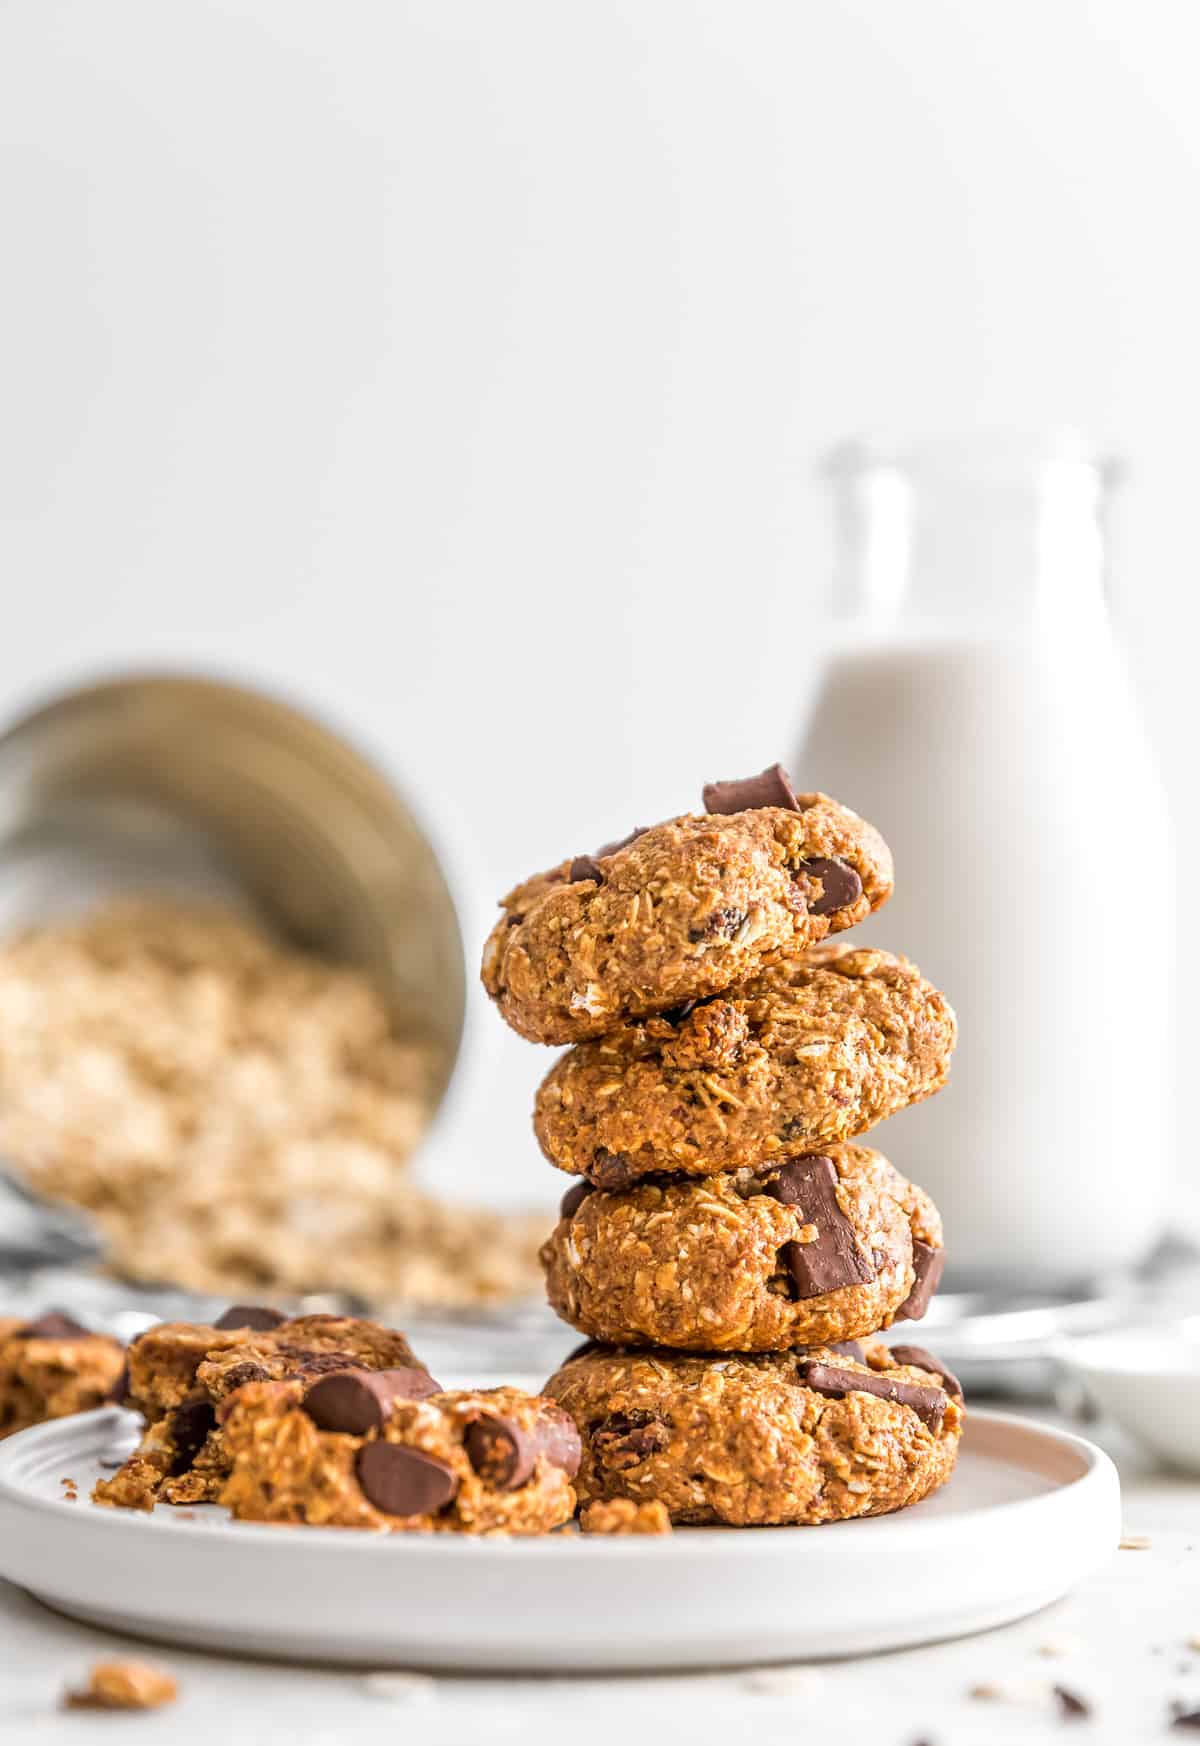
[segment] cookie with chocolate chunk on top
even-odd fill
[[[879,1152],[848,1145],[824,1155],[799,1155],[764,1168],[701,1178],[671,1176],[647,1178],[620,1192],[592,1191],[586,1182],[569,1189],[558,1224],[541,1250],[549,1301],[559,1316],[596,1341],[706,1351],[768,1351],[857,1338],[922,1312],[929,1256],[941,1257],[941,1220],[928,1196],[904,1179]]]
[[[673,1522],[746,1526],[770,1524],[812,1525],[894,1511],[917,1502],[950,1478],[965,1418],[960,1392],[930,1360],[899,1362],[881,1341],[853,1349],[817,1345],[784,1353],[718,1356],[591,1346],[564,1363],[544,1391],[568,1410],[579,1427],[583,1457],[575,1483],[582,1505],[618,1498],[663,1504]]]
[[[783,954],[794,954],[864,919],[891,895],[891,855],[874,827],[823,793],[796,794],[780,766],[742,782],[711,784],[704,790],[706,811],[652,826],[589,854],[577,855],[517,886],[502,902],[503,913],[485,947],[481,980],[508,1024],[530,1040],[557,1045],[599,1036],[615,1026],[716,994]]]
[[[231,1470],[220,1499],[238,1520],[379,1530],[528,1535],[546,1533],[570,1520],[577,1503],[572,1483],[580,1458],[579,1436],[569,1415],[552,1401],[512,1388],[438,1392],[416,1399],[387,1393],[364,1375],[358,1396],[351,1385],[338,1394],[333,1377],[307,1389],[298,1381],[247,1384],[230,1397],[221,1415]]]
[[[709,1000],[622,1027],[568,1051],[553,1067],[536,1094],[535,1130],[544,1154],[562,1170],[587,1176],[598,1187],[619,1188],[655,1171],[702,1175],[765,1164],[797,1151],[816,1151],[853,1138],[899,1110],[936,1092],[945,1083],[956,1038],[956,1018],[947,1000],[908,960],[884,951],[829,941],[804,954],[779,960]]]
[[[0,1438],[45,1421],[65,1417],[104,1405],[119,1381],[124,1363],[124,1351],[118,1340],[91,1331],[60,1311],[50,1311],[31,1318],[0,1318]]]

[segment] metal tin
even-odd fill
[[[15,908],[40,912],[126,889],[196,890],[237,895],[279,933],[310,950],[365,970],[388,1002],[397,1031],[428,1039],[436,1055],[435,1088],[439,1101],[448,1086],[461,1041],[465,1004],[464,953],[455,908],[434,849],[397,790],[382,772],[336,733],[299,709],[256,691],[201,677],[151,674],[118,678],[66,692],[21,718],[0,736],[0,854],[7,923]]]

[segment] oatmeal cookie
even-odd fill
[[[61,1312],[49,1312],[36,1319],[0,1318],[0,1438],[36,1424],[96,1408],[106,1402],[121,1376],[125,1353],[117,1340],[91,1332]]]
[[[883,1119],[939,1090],[946,1080],[956,1036],[955,1013],[910,961],[881,950],[828,943],[799,956],[782,959],[719,995],[685,1010],[629,1024],[571,1050],[556,1063],[539,1088],[533,1121],[544,1154],[563,1171],[587,1175],[598,1187],[621,1187],[652,1171],[704,1175],[761,1164],[795,1149],[817,1150],[861,1134]]]
[[[214,1324],[167,1323],[152,1327],[130,1344],[123,1402],[141,1413],[145,1427],[137,1449],[111,1478],[99,1481],[92,1494],[95,1503],[149,1510],[159,1501],[180,1504],[215,1501],[228,1472],[228,1459],[217,1411],[227,1396],[249,1381],[275,1382],[292,1376],[309,1380],[350,1366],[387,1374],[395,1390],[415,1396],[438,1388],[400,1332],[366,1320],[323,1314],[286,1318],[269,1309],[239,1305]]]
[[[231,1469],[220,1499],[239,1520],[386,1530],[533,1535],[547,1532],[569,1521],[577,1503],[571,1482],[580,1461],[579,1438],[568,1414],[552,1402],[514,1388],[434,1393],[419,1401],[378,1401],[370,1372],[332,1374],[306,1388],[302,1382],[252,1383],[235,1391],[220,1410]]]
[[[519,885],[501,902],[504,913],[485,946],[481,979],[506,1021],[527,1039],[556,1045],[596,1037],[624,1022],[671,1010],[686,1002],[714,995],[757,971],[779,953],[793,954],[860,921],[886,901],[892,890],[891,855],[876,830],[823,793],[794,794],[778,765],[757,779],[705,789],[706,813],[679,817],[564,863]]]
[[[940,1272],[942,1225],[932,1202],[875,1151],[849,1145],[828,1154],[793,1157],[757,1173],[747,1170],[705,1178],[673,1177],[646,1179],[621,1192],[592,1191],[580,1181],[565,1196],[560,1221],[542,1249],[549,1301],[561,1318],[598,1341],[697,1350],[770,1351],[859,1337],[924,1311],[929,1273]]]
[[[950,1372],[923,1353],[919,1361],[902,1362],[880,1342],[860,1348],[822,1346],[768,1355],[706,1356],[589,1346],[569,1359],[547,1384],[545,1392],[568,1410],[579,1428],[583,1454],[576,1485],[582,1505],[619,1497],[663,1503],[675,1523],[814,1524],[890,1512],[914,1503],[945,1482],[953,1469],[963,1422],[962,1392]]]

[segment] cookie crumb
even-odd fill
[[[1152,1541],[1148,1535],[1128,1534],[1122,1536],[1119,1542],[1119,1548],[1129,1550],[1140,1550],[1149,1549]]]
[[[434,1695],[436,1683],[432,1676],[420,1673],[403,1671],[385,1671],[364,1675],[361,1682],[363,1689],[368,1695],[386,1701],[407,1703],[426,1700]]]
[[[1200,1631],[1190,1635],[1186,1640],[1186,1646],[1191,1650],[1200,1652]]]
[[[824,1683],[822,1674],[817,1669],[801,1666],[780,1666],[757,1669],[746,1674],[740,1682],[743,1689],[767,1695],[813,1695]]]
[[[178,1698],[178,1685],[172,1677],[161,1670],[140,1661],[97,1663],[89,1671],[87,1685],[79,1690],[66,1690],[61,1707],[69,1709],[148,1710],[162,1708]]]
[[[649,1500],[639,1503],[627,1498],[598,1500],[585,1507],[580,1519],[582,1533],[609,1535],[638,1534],[666,1534],[672,1531],[669,1513],[661,1500]]]

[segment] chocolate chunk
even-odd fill
[[[51,1311],[15,1330],[13,1337],[19,1339],[73,1339],[89,1336],[91,1331],[63,1312]]]
[[[797,1368],[797,1379],[820,1394],[833,1398],[842,1398],[849,1392],[864,1392],[912,1408],[929,1428],[935,1431],[940,1428],[948,1402],[947,1394],[941,1388],[925,1387],[875,1372],[864,1373],[845,1369],[814,1360],[802,1362]]]
[[[319,1429],[362,1436],[384,1426],[395,1402],[420,1400],[440,1391],[440,1386],[425,1370],[407,1367],[378,1371],[346,1366],[343,1356],[341,1368],[321,1376],[308,1387],[302,1402],[303,1409]]]
[[[271,1380],[271,1373],[265,1366],[253,1361],[244,1361],[233,1366],[222,1374],[221,1384],[225,1393],[230,1394],[247,1384]]]
[[[452,1501],[458,1489],[457,1477],[446,1464],[417,1450],[383,1440],[366,1443],[358,1452],[356,1460],[356,1477],[365,1497],[375,1508],[388,1515],[404,1517],[435,1514]]]
[[[591,1442],[598,1460],[611,1469],[621,1470],[640,1463],[650,1455],[666,1448],[670,1439],[667,1425],[659,1415],[644,1409],[634,1409],[625,1413],[613,1413],[600,1420],[591,1430]]]
[[[764,1183],[760,1191],[785,1205],[798,1207],[806,1223],[815,1225],[819,1234],[811,1243],[787,1242],[779,1253],[801,1300],[816,1297],[855,1283],[869,1283],[876,1277],[874,1269],[859,1248],[852,1225],[842,1211],[836,1197],[837,1170],[828,1156],[812,1155],[788,1161],[774,1177]]]
[[[622,1190],[635,1179],[637,1172],[625,1153],[612,1152],[602,1147],[595,1150],[588,1171],[588,1177],[595,1187],[605,1190]]]
[[[922,1241],[913,1239],[913,1264],[915,1279],[910,1293],[896,1313],[896,1320],[918,1320],[923,1318],[942,1277],[945,1265],[945,1249],[934,1247]]]
[[[593,881],[600,884],[603,880],[603,873],[596,859],[587,855],[574,857],[570,865],[568,879],[570,883],[585,881]]]
[[[1090,1703],[1066,1687],[1057,1684],[1052,1688],[1060,1717],[1065,1720],[1077,1720],[1088,1719],[1092,1714],[1092,1707]]]
[[[1200,1731],[1200,1709],[1188,1711],[1176,1706],[1174,1709],[1172,1719],[1169,1725],[1172,1729]]]
[[[747,920],[747,911],[733,906],[717,906],[699,925],[689,928],[688,937],[691,944],[720,939],[732,939]]]
[[[464,1434],[464,1447],[472,1466],[484,1480],[502,1490],[513,1490],[525,1484],[533,1475],[538,1457],[542,1455],[572,1478],[577,1472],[581,1456],[580,1440],[573,1420],[561,1408],[546,1412],[531,1429],[526,1430],[511,1419],[499,1416],[481,1417],[468,1426]]]
[[[726,815],[766,807],[776,807],[794,811],[802,811],[790,779],[781,764],[776,763],[755,776],[744,779],[705,784],[701,794],[706,813]]]
[[[269,1306],[235,1305],[227,1309],[217,1321],[212,1324],[216,1329],[223,1330],[248,1329],[254,1331],[266,1331],[276,1328],[289,1318]]]
[[[585,1179],[574,1184],[563,1196],[560,1205],[560,1220],[572,1219],[585,1200],[593,1190],[593,1185]]]
[[[213,1404],[204,1393],[198,1392],[185,1398],[173,1411],[168,1422],[167,1433],[175,1451],[170,1473],[172,1477],[178,1477],[190,1468],[216,1422],[216,1414]]]
[[[810,901],[808,906],[810,914],[823,917],[857,901],[862,892],[862,881],[857,871],[846,862],[838,858],[813,857],[800,861],[797,871],[809,878],[820,881],[822,888],[821,896]]]
[[[963,1397],[963,1390],[957,1378],[944,1364],[925,1349],[915,1345],[895,1345],[890,1347],[890,1354],[897,1363],[917,1367],[939,1376],[948,1393],[959,1399]]]

